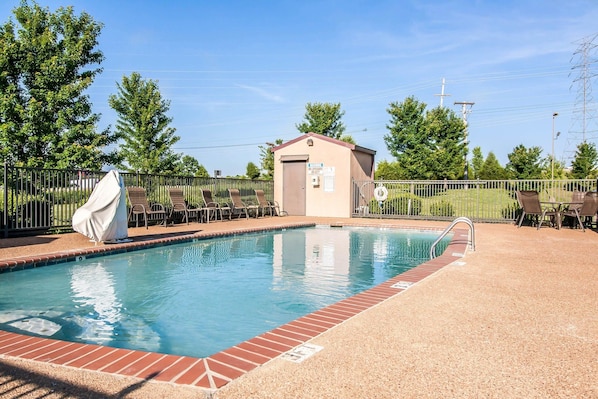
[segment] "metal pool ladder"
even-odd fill
[[[435,250],[437,245],[452,229],[455,225],[461,222],[468,224],[470,231],[470,235],[468,239],[468,243],[472,251],[475,251],[475,231],[474,226],[472,222],[469,218],[465,217],[459,217],[454,219],[450,225],[441,233],[439,237],[435,240],[430,249],[430,259],[434,259],[436,256]]]

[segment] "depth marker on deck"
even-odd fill
[[[412,282],[404,281],[400,281],[390,286],[393,288],[401,289],[405,290],[409,288],[415,283]]]
[[[323,349],[323,347],[317,345],[311,344],[303,344],[283,354],[282,358],[296,363],[300,363],[304,360]]]

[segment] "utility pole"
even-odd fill
[[[435,96],[439,96],[440,98],[440,107],[443,108],[443,101],[444,97],[450,96],[450,94],[445,94],[445,78],[442,78],[441,94],[435,94]]]
[[[465,126],[465,135],[464,139],[466,150],[465,159],[464,180],[468,180],[468,137],[467,139],[468,133],[468,126],[467,117],[470,112],[471,114],[471,109],[475,103],[473,102],[454,102],[455,105],[461,105],[462,109],[461,109],[463,121]]]

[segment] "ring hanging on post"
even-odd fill
[[[386,200],[388,196],[388,191],[385,186],[381,185],[378,185],[374,190],[374,196],[376,200],[380,202]]]

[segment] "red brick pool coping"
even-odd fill
[[[350,318],[404,291],[410,283],[416,283],[463,257],[468,247],[469,234],[466,229],[454,228],[452,239],[443,254],[370,289],[309,314],[237,345],[205,358],[197,358],[115,348],[100,345],[75,343],[0,331],[0,356],[10,356],[76,368],[177,384],[190,385],[209,390],[218,389],[231,381],[346,321]],[[79,250],[59,252],[41,256],[22,257],[0,261],[0,271],[15,270],[75,260],[79,257],[98,256],[193,240],[270,230],[314,226],[314,223],[296,223],[272,228],[250,228],[230,233],[225,232],[187,235],[110,245]],[[440,229],[428,229],[435,232]]]

